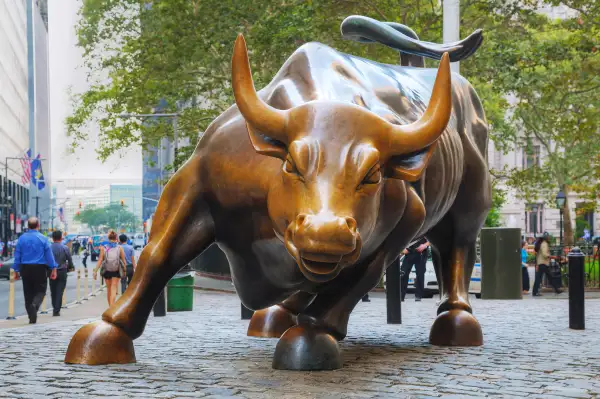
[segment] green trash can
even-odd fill
[[[187,272],[185,273],[178,273],[171,279],[167,285],[167,312],[186,311],[193,311],[194,281],[194,272]]]

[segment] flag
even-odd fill
[[[42,169],[41,154],[38,154],[36,158],[31,163],[31,178],[32,182],[36,185],[38,190],[43,190],[45,186],[45,183]]]
[[[20,158],[21,165],[23,170],[22,181],[23,184],[26,185],[30,184],[31,180],[31,149],[28,149],[23,158]]]
[[[59,210],[58,214],[59,218],[60,221],[64,223],[64,212],[62,207],[60,207]]]

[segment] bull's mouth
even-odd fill
[[[301,271],[308,280],[319,283],[323,283],[332,280],[339,274],[344,267],[355,262],[358,258],[360,254],[360,238],[357,242],[357,247],[352,253],[342,256],[307,252],[298,250],[293,242],[291,228],[285,232],[284,242],[288,251],[295,259]]]

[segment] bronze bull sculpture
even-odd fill
[[[83,327],[73,337],[64,360],[68,363],[101,364],[135,362],[133,340],[141,335],[156,298],[174,274],[216,241],[227,256],[235,286],[243,304],[255,311],[247,335],[279,338],[272,366],[279,369],[306,370],[335,369],[342,365],[338,342],[346,336],[349,315],[361,298],[379,282],[386,268],[413,239],[425,235],[431,243],[442,299],[429,339],[433,345],[482,345],[482,333],[468,300],[468,287],[474,262],[476,238],[490,207],[491,193],[486,154],[488,128],[482,106],[473,88],[464,78],[449,71],[449,55],[444,53],[438,70],[386,65],[345,54],[318,43],[303,44],[288,60],[270,84],[258,93],[254,89],[244,37],[236,39],[232,63],[232,83],[236,104],[211,123],[188,162],[168,182],[158,205],[149,243],[142,252],[133,281],[122,297],[102,315],[102,320]]]

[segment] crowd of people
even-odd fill
[[[63,233],[57,230],[52,233],[52,244],[47,237],[40,233],[40,224],[36,216],[28,219],[28,229],[18,240],[15,245],[14,266],[15,278],[22,280],[26,311],[28,315],[30,324],[35,324],[37,320],[37,315],[47,291],[49,280],[53,312],[53,316],[59,316],[63,301],[63,297],[67,283],[68,271],[75,269],[70,249],[63,243]],[[117,236],[117,232],[111,231],[108,236],[109,242],[100,248],[100,255],[96,266],[93,271],[93,276],[96,280],[99,272],[106,283],[108,304],[112,305],[116,299],[119,282],[123,293],[129,284],[137,267],[134,248],[128,244],[128,237],[124,234]],[[85,249],[82,260],[83,266],[87,268],[87,258],[89,251]]]

